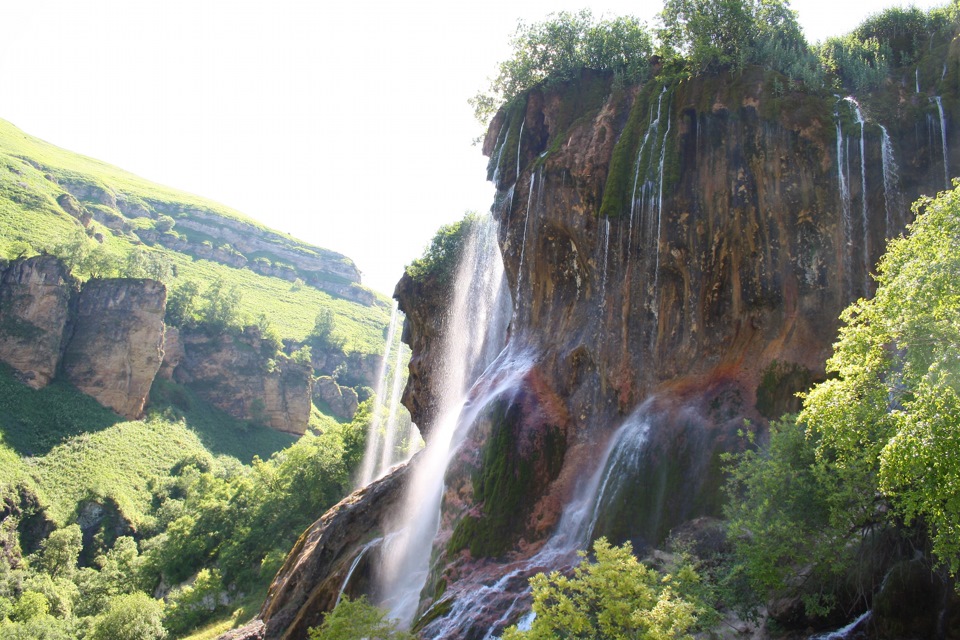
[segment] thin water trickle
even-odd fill
[[[523,131],[525,124],[525,117],[523,118],[519,132],[517,143],[517,149],[516,172],[515,183],[519,180],[521,172],[521,157],[522,139]]]
[[[663,139],[659,167],[659,180],[657,214],[657,234],[654,249],[656,258],[655,262],[654,281],[654,293],[656,294],[659,290],[660,252],[660,246],[662,230],[663,197],[664,169],[666,153],[666,147],[671,127],[671,115],[668,110],[667,126]],[[653,306],[654,316],[657,318],[659,310],[656,304]]]
[[[859,104],[853,97],[849,96],[844,100],[852,105],[856,119],[860,127],[860,139],[859,143],[860,155],[861,189],[862,250],[863,274],[863,296],[869,295],[870,285],[870,272],[872,265],[870,257],[869,228],[869,217],[867,191],[865,147],[865,119]]]
[[[949,166],[949,157],[947,143],[946,123],[941,96],[933,96],[933,98],[937,105],[939,114],[941,141],[943,157],[943,163],[945,183],[945,188],[950,189]]]
[[[397,347],[393,371],[393,377],[386,425],[378,470],[378,476],[382,475],[394,465],[411,457],[417,451],[410,441],[407,441],[406,451],[397,451],[397,442],[400,426],[400,401],[407,376],[402,375],[403,365],[405,360],[404,345],[400,342]]]
[[[864,623],[868,621],[872,615],[872,611],[868,610],[852,622],[840,629],[830,632],[817,634],[810,636],[809,640],[849,640],[852,636],[852,634],[858,631]]]
[[[335,606],[339,604],[352,578],[353,574],[367,552],[372,548],[381,544],[385,539],[379,536],[366,544],[357,555],[354,559],[349,568],[336,598]]]
[[[509,137],[510,126],[501,126],[501,130],[496,143],[496,147],[497,151],[496,156],[496,162],[492,176],[492,181],[495,186],[498,182],[502,158],[506,144],[506,141]]]
[[[378,464],[381,459],[381,452],[384,442],[382,430],[382,420],[385,406],[384,397],[386,389],[390,355],[393,348],[398,325],[402,322],[398,306],[394,303],[387,334],[385,347],[378,371],[375,393],[374,409],[368,427],[365,451],[358,480],[357,488],[365,486],[378,476],[382,469],[378,469]]]
[[[898,224],[894,216],[902,216],[902,200],[900,192],[900,182],[899,171],[891,139],[887,130],[883,125],[879,125],[882,133],[881,155],[883,178],[884,182],[886,238],[892,237]]]
[[[525,213],[524,224],[520,252],[520,256],[517,277],[516,290],[514,298],[514,308],[518,307],[520,298],[522,281],[524,269],[525,252],[527,241],[527,232],[531,215],[531,211],[534,207],[534,194],[537,182],[537,177],[541,170],[539,169],[531,174],[527,205]]]
[[[609,258],[609,250],[611,226],[609,218],[604,218],[603,232],[602,237],[603,251],[601,281],[600,302],[599,306],[601,311],[605,308],[606,300],[606,288]]]
[[[389,528],[395,535],[385,548],[375,578],[383,605],[400,624],[410,625],[417,610],[421,590],[428,576],[430,555],[438,528],[444,475],[452,455],[481,410],[492,397],[514,384],[527,362],[521,358],[503,354],[489,367],[489,354],[499,352],[505,342],[510,306],[506,300],[509,296],[503,285],[503,267],[498,248],[496,223],[490,216],[472,225],[464,247],[453,288],[454,295],[448,310],[443,349],[443,369],[436,374],[441,386],[437,394],[439,401],[425,451],[418,458],[400,506],[399,518]]]
[[[915,70],[915,91],[918,95],[920,92],[919,71],[919,67],[918,66]]]
[[[838,110],[836,114],[837,148],[837,164],[839,191],[841,206],[842,228],[843,232],[842,247],[844,276],[847,281],[847,289],[848,299],[852,299],[853,293],[852,262],[850,248],[853,236],[852,227],[851,210],[852,206],[850,190],[844,170],[847,166],[845,155],[844,138]]]

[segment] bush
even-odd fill
[[[713,620],[715,613],[707,602],[705,589],[696,571],[688,564],[677,566],[675,573],[663,575],[639,562],[634,556],[629,542],[620,547],[613,547],[602,537],[594,543],[595,561],[583,561],[570,578],[555,571],[548,575],[538,574],[529,580],[533,590],[533,610],[536,616],[529,631],[520,631],[515,627],[507,628],[503,640],[546,640],[559,637],[619,640],[624,637],[642,640],[663,640],[677,638],[689,638],[688,632],[697,629],[700,620]]]
[[[446,283],[455,275],[454,271],[457,267],[462,249],[474,225],[480,220],[476,213],[468,212],[462,220],[451,224],[442,226],[437,232],[421,258],[415,260],[406,267],[406,273],[416,281],[423,282],[431,280],[441,283]]]
[[[365,596],[353,601],[345,596],[334,609],[326,614],[321,625],[309,630],[309,640],[413,640],[416,636],[397,629],[395,623],[387,617],[385,612],[368,603]]]
[[[93,640],[162,640],[167,635],[163,625],[163,604],[144,593],[134,593],[115,597],[109,603],[106,611],[96,620],[91,638]]]

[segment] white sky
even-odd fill
[[[152,180],[222,202],[279,230],[350,256],[362,271],[365,284],[390,295],[404,265],[419,256],[439,225],[459,219],[466,210],[488,210],[493,189],[485,181],[486,160],[470,141],[482,132],[466,102],[495,73],[519,18],[536,22],[551,12],[584,8],[584,0],[493,0],[483,3],[448,0],[343,0],[260,0],[1,0],[0,5],[0,116],[31,134],[65,148],[103,160]],[[850,31],[867,15],[900,1],[793,0],[809,41]],[[651,22],[662,3],[602,0],[588,4],[595,16],[633,15]],[[945,3],[922,0],[923,8]]]

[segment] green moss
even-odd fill
[[[517,536],[522,533],[532,501],[530,493],[536,484],[536,471],[539,466],[552,479],[562,466],[565,441],[559,429],[546,424],[543,446],[533,448],[529,457],[523,457],[517,438],[524,412],[520,403],[501,401],[494,406],[490,415],[491,429],[482,453],[482,462],[472,479],[475,503],[481,505],[482,515],[467,515],[458,522],[448,546],[448,553],[452,554],[468,547],[473,557],[497,557],[509,550]]]
[[[415,635],[432,622],[437,619],[446,615],[451,611],[453,604],[453,598],[437,601],[429,608],[424,613],[415,623],[410,631]]]
[[[796,413],[800,408],[801,401],[796,394],[807,389],[815,382],[812,372],[802,365],[795,363],[779,362],[775,359],[763,372],[756,394],[756,409],[765,417],[769,419],[776,419],[787,413]]]

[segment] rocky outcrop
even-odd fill
[[[25,383],[37,390],[47,385],[56,373],[64,341],[64,335],[68,319],[71,296],[75,289],[75,284],[64,265],[53,256],[37,256],[15,261],[3,272],[0,282],[0,359],[14,369]]]
[[[356,595],[358,588],[343,584],[352,568],[351,584],[360,581],[375,553],[366,553],[366,563],[353,564],[358,555],[375,547],[375,539],[382,534],[393,507],[406,485],[410,464],[398,467],[385,477],[352,494],[336,505],[303,533],[271,585],[265,602],[254,626],[264,625],[262,637],[266,640],[296,640],[307,637],[307,630],[322,623],[323,612],[332,609],[344,585],[349,595]]]
[[[313,387],[313,396],[318,405],[323,402],[335,417],[347,420],[352,420],[358,410],[359,400],[356,391],[349,387],[341,387],[331,376],[320,376],[315,379]]]
[[[164,325],[163,319],[166,305],[166,288],[161,282],[139,279],[94,279],[87,282],[80,292],[72,336],[64,354],[62,366],[65,377],[80,390],[125,417],[133,419],[141,415],[151,386],[163,359]]]
[[[179,334],[185,352],[173,375],[177,382],[188,385],[199,395],[210,403],[237,418],[259,421],[276,429],[303,435],[309,422],[312,393],[312,368],[308,365],[298,364],[275,352],[275,347],[261,338],[259,331],[254,325],[237,335],[226,333],[211,335],[200,329],[185,329]]]

